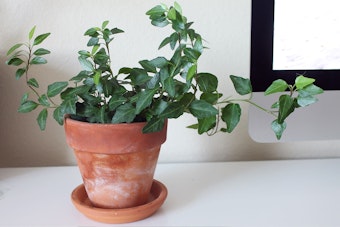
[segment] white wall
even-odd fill
[[[16,112],[20,98],[25,89],[23,81],[18,82],[14,78],[15,69],[4,64],[6,51],[15,43],[26,40],[28,32],[33,25],[37,25],[37,33],[51,32],[52,34],[44,46],[53,52],[48,58],[49,64],[38,68],[34,72],[40,75],[45,85],[55,80],[66,80],[77,73],[80,69],[77,59],[77,51],[84,48],[87,41],[82,35],[87,28],[100,25],[102,21],[109,20],[112,26],[116,26],[125,30],[125,34],[117,36],[113,49],[113,61],[116,69],[125,66],[137,66],[137,62],[142,59],[149,59],[162,54],[167,54],[167,50],[157,51],[157,47],[166,35],[170,34],[168,29],[161,29],[151,26],[145,12],[161,1],[150,0],[29,0],[0,0],[0,98],[1,110],[0,119],[1,123],[0,148],[0,166],[18,166],[71,165],[75,163],[72,153],[65,143],[63,129],[52,120],[48,122],[46,132],[40,132],[35,121],[37,113],[27,114],[20,114]],[[194,122],[192,118],[185,116],[177,120],[170,120],[167,143],[163,146],[160,161],[165,162],[208,161],[253,160],[330,157],[340,156],[338,150],[340,141],[320,141],[289,143],[259,144],[251,140],[247,131],[247,106],[244,104],[242,122],[233,134],[220,134],[213,137],[201,136],[184,127]],[[206,50],[200,61],[199,70],[210,72],[220,77],[221,89],[230,89],[230,83],[227,77],[231,74],[249,77],[251,0],[178,0],[189,20],[194,21],[194,27],[207,41],[206,45],[210,48]],[[169,4],[173,1],[162,1]]]

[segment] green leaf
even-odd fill
[[[47,95],[49,97],[53,97],[57,95],[63,91],[68,85],[68,82],[56,82],[48,86]]]
[[[168,19],[172,20],[176,20],[176,9],[174,8],[170,8],[170,10],[169,10],[167,15]]]
[[[16,75],[16,79],[20,79],[24,74],[26,71],[26,69],[24,68],[20,68],[16,70],[16,74],[14,75]]]
[[[144,69],[134,68],[131,71],[130,75],[127,78],[131,79],[132,84],[135,85],[142,85],[151,79],[151,78]]]
[[[182,16],[182,9],[180,5],[176,2],[174,2],[174,7],[178,13],[180,13]]]
[[[221,117],[224,122],[226,122],[227,126],[226,132],[231,133],[235,128],[238,124],[240,120],[241,113],[241,109],[239,104],[237,103],[233,103],[226,105],[222,110],[222,117]]]
[[[101,73],[100,71],[96,71],[94,76],[93,77],[94,84],[97,85],[100,83]]]
[[[87,45],[88,46],[94,46],[98,44],[99,42],[99,38],[97,37],[91,37],[88,42]]]
[[[45,130],[46,126],[46,122],[48,114],[48,112],[46,108],[44,108],[39,114],[37,118],[37,122],[40,128],[40,130]]]
[[[198,132],[199,134],[203,134],[203,133],[207,132],[216,126],[216,116],[212,116],[210,117],[198,119]]]
[[[166,37],[161,43],[158,48],[159,49],[160,49],[170,43],[171,40],[170,37]]]
[[[44,106],[49,107],[50,105],[50,103],[46,94],[41,95],[38,99],[39,103]]]
[[[159,5],[156,6],[146,12],[146,15],[152,16],[155,15],[160,15],[165,13],[166,11],[166,10],[163,6]]]
[[[166,91],[169,95],[171,97],[175,97],[176,93],[175,84],[174,79],[171,77],[167,77],[169,78],[165,79],[163,84]]]
[[[298,90],[299,95],[301,96],[305,96],[316,95],[320,94],[324,92],[321,88],[313,84],[311,84],[307,86],[302,89]]]
[[[51,33],[44,33],[46,34],[42,34],[38,36],[34,39],[33,46],[37,45],[43,42],[50,34]]]
[[[196,75],[197,69],[197,65],[195,64],[193,64],[189,69],[187,73],[186,79],[187,81],[191,81],[194,76]]]
[[[278,119],[277,119],[279,124],[282,124],[287,117],[293,112],[295,108],[294,105],[294,99],[288,95],[281,95],[279,99],[279,112]]]
[[[35,32],[36,26],[32,27],[32,28],[29,33],[29,39],[30,41],[33,37]]]
[[[111,33],[114,34],[123,33],[124,31],[118,28],[113,28],[112,30],[111,28]]]
[[[190,61],[194,63],[197,61],[201,54],[200,52],[194,49],[190,48],[185,48],[183,51],[185,55],[186,56],[187,56]]]
[[[151,72],[155,73],[157,72],[156,68],[150,61],[146,60],[141,60],[143,61],[139,61],[139,63],[147,72]]]
[[[64,112],[63,112],[61,107],[60,106],[56,108],[53,113],[53,118],[57,121],[59,125],[63,125],[64,119]]]
[[[51,52],[49,50],[42,48],[37,49],[36,52],[35,50],[33,54],[38,56],[47,55],[45,54],[50,54]]]
[[[288,86],[287,82],[281,79],[276,79],[278,80],[273,81],[271,85],[267,88],[264,94],[267,95],[280,92],[284,92],[288,87]]]
[[[110,100],[109,103],[109,107],[110,111],[113,111],[114,110],[119,106],[126,102],[127,100],[124,96],[120,95],[113,95]]]
[[[96,37],[100,34],[97,32],[101,29],[97,27],[94,27],[89,29],[83,34],[86,36]]]
[[[206,92],[208,93],[216,91],[218,85],[218,81],[217,77],[212,74],[208,73],[199,73],[198,75],[197,73],[196,80],[197,82],[199,87],[202,92]]]
[[[20,65],[24,62],[23,60],[17,57],[13,57],[15,58],[12,58],[6,61],[6,64],[9,65],[19,66]]]
[[[187,128],[194,129],[198,129],[199,126],[198,123],[197,124],[193,124],[186,127]]]
[[[93,71],[94,69],[94,67],[92,63],[88,60],[80,56],[79,58],[78,56],[78,59],[82,67],[85,71]]]
[[[301,74],[300,76],[299,76],[295,79],[295,83],[296,87],[298,90],[302,89],[307,86],[313,84],[315,81],[315,79],[302,76]]]
[[[159,117],[162,118],[177,118],[183,114],[184,112],[184,106],[179,103],[175,103],[170,103],[164,110],[160,115]]]
[[[8,56],[13,53],[16,49],[20,48],[23,44],[21,43],[17,44],[16,44],[13,46],[8,50],[7,55]]]
[[[165,123],[165,119],[164,118],[160,118],[154,117],[149,121],[148,121],[146,125],[144,127],[142,131],[144,133],[149,133],[161,131],[163,128]]]
[[[165,16],[164,17],[160,17],[152,20],[151,23],[153,25],[159,27],[164,27],[168,25],[170,23]]]
[[[66,114],[76,114],[76,99],[77,101],[76,97],[72,97],[68,98],[64,100],[63,101],[60,105],[61,110],[60,110],[62,115],[64,116]]]
[[[46,64],[47,62],[47,60],[45,58],[37,56],[38,57],[34,57],[30,62],[30,64]]]
[[[20,104],[21,104],[25,103],[28,99],[29,95],[30,94],[27,93],[23,94],[23,95],[21,99]]]
[[[28,100],[30,101],[27,101],[23,103],[19,106],[18,112],[23,113],[27,113],[32,111],[38,107],[38,104],[36,102],[32,101]]]
[[[274,120],[271,125],[271,127],[275,134],[277,139],[280,140],[283,133],[286,128],[286,122],[279,123],[278,120]]]
[[[209,103],[203,100],[196,100],[192,102],[189,108],[190,112],[196,117],[199,119],[201,118],[205,118],[213,116],[218,114],[218,110]]]
[[[209,103],[214,105],[215,104],[216,104],[218,100],[222,95],[223,94],[217,93],[202,93],[200,97],[200,100],[204,100]]]
[[[105,29],[109,23],[110,22],[106,20],[106,22],[105,20],[102,24],[102,29]]]
[[[130,123],[133,121],[136,115],[135,113],[135,109],[131,103],[127,103],[123,105],[122,105],[117,108],[116,112],[113,117],[111,122],[114,123],[124,123],[122,122]]]
[[[27,83],[29,85],[36,88],[39,88],[39,85],[36,79],[34,78],[32,78],[28,80]]]
[[[235,89],[237,93],[241,95],[245,95],[251,93],[252,91],[252,87],[251,83],[249,79],[243,78],[238,76],[230,75],[230,78],[233,83]]]
[[[146,90],[142,91],[138,97],[138,99],[136,105],[136,114],[138,114],[143,110],[148,107],[152,103],[153,97],[157,90],[158,89],[154,89],[150,90]]]
[[[298,95],[297,100],[298,105],[302,107],[304,107],[312,104],[318,101],[318,99],[311,95],[306,96],[304,95],[305,96]]]
[[[154,67],[158,68],[162,68],[167,65],[168,65],[168,60],[164,57],[158,57],[153,59],[150,61],[150,65],[151,63]]]

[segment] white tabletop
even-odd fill
[[[169,194],[163,206],[152,216],[144,220],[123,225],[130,226],[214,226],[251,227],[295,227],[313,226],[327,227],[340,226],[340,159],[327,159],[323,160],[268,161],[208,163],[158,164],[155,177],[167,186]],[[73,189],[82,182],[77,167],[44,167],[42,168],[0,168],[0,226],[113,226],[90,220],[77,211],[70,201],[70,195]]]

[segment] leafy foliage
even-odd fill
[[[239,123],[241,116],[241,108],[239,102],[247,102],[273,115],[275,119],[272,124],[272,128],[279,140],[286,126],[285,120],[296,108],[309,105],[317,101],[315,95],[322,93],[322,89],[314,85],[314,79],[302,76],[298,76],[294,85],[289,85],[283,80],[274,81],[266,91],[266,95],[289,90],[288,94],[282,94],[273,109],[268,110],[252,102],[252,87],[249,79],[231,75],[230,78],[237,94],[246,98],[238,99],[226,98],[218,89],[218,77],[208,72],[198,72],[198,61],[204,51],[203,38],[192,28],[193,22],[189,22],[182,12],[181,6],[177,3],[172,6],[158,5],[146,12],[150,19],[152,25],[160,28],[171,26],[172,32],[160,42],[159,49],[169,46],[172,51],[172,56],[168,59],[162,56],[150,60],[146,59],[139,61],[139,66],[131,68],[125,67],[120,68],[117,73],[113,72],[110,51],[110,44],[116,35],[124,31],[118,28],[108,28],[109,21],[104,21],[100,27],[91,27],[83,34],[88,37],[87,50],[80,50],[78,59],[82,69],[78,74],[70,79],[71,85],[67,82],[55,82],[48,86],[46,93],[40,94],[37,89],[39,85],[37,79],[29,77],[28,73],[31,65],[39,65],[48,63],[44,56],[51,53],[48,49],[38,47],[51,33],[45,33],[34,37],[35,27],[29,31],[29,42],[25,44],[16,44],[10,48],[7,54],[9,58],[6,64],[18,67],[15,75],[18,80],[24,76],[28,87],[37,96],[37,100],[30,99],[27,92],[22,98],[19,111],[24,113],[32,111],[41,106],[42,108],[38,116],[37,121],[41,129],[45,129],[48,110],[53,110],[53,117],[59,124],[63,124],[63,118],[66,113],[79,120],[100,123],[125,123],[146,121],[147,123],[143,130],[144,134],[162,130],[166,118],[177,118],[186,113],[190,114],[197,119],[197,124],[188,127],[198,130],[199,134],[206,133],[212,135],[220,131],[231,133]],[[59,95],[61,99],[61,104],[55,104],[51,99]],[[225,122],[225,126],[219,127],[221,122]],[[297,92],[298,96],[292,96]]]

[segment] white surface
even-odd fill
[[[149,218],[135,223],[126,224],[126,226],[193,226],[274,227],[314,226],[327,227],[340,226],[340,159],[322,160],[269,161],[247,162],[174,164],[162,164],[158,165],[155,178],[161,181],[168,187],[169,194],[165,203],[156,214]],[[110,226],[89,220],[75,209],[70,200],[70,192],[82,182],[76,167],[44,167],[42,168],[0,168],[0,226]]]

